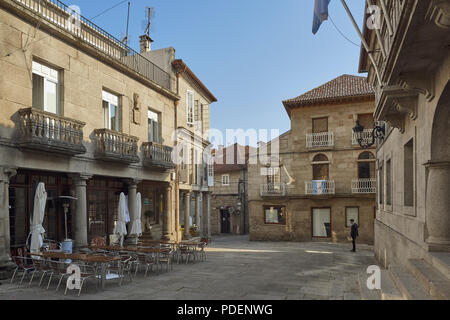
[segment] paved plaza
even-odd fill
[[[74,290],[65,296],[63,288],[55,292],[57,280],[48,290],[37,287],[37,281],[30,286],[14,284],[10,286],[9,281],[0,281],[0,300],[36,299],[112,299],[125,300],[129,299],[176,300],[286,300],[318,299],[361,300],[360,277],[369,265],[375,264],[372,247],[361,245],[356,253],[349,252],[352,244],[272,242],[249,242],[247,236],[223,236],[214,238],[207,250],[207,261],[185,264],[175,265],[172,272],[153,273],[147,279],[141,274],[131,282],[125,280],[121,288],[115,280],[107,283],[105,290],[96,291],[94,283],[87,283],[79,298]]]

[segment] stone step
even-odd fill
[[[364,272],[360,273],[359,273],[358,277],[359,283],[359,287],[361,294],[361,299],[364,300],[381,300],[381,294],[380,290],[374,289],[376,290],[371,290],[367,287],[367,283],[368,275]]]
[[[404,299],[409,300],[432,300],[432,298],[421,286],[418,281],[408,270],[403,267],[399,265],[390,265],[389,270],[390,274],[396,286],[401,293]]]
[[[434,298],[440,300],[450,300],[450,281],[440,272],[430,264],[423,260],[415,259],[410,259],[409,262],[409,268],[413,275],[417,278],[419,282],[428,294]]]
[[[388,270],[381,270],[381,299],[384,300],[404,300],[403,296],[396,286]]]
[[[430,264],[449,280],[450,280],[450,253],[448,252],[430,252],[428,258]]]

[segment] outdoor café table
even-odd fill
[[[27,253],[28,255],[33,256],[38,256],[46,258],[55,259],[68,259],[75,260],[88,263],[95,263],[101,265],[101,286],[103,290],[104,288],[106,277],[106,270],[107,264],[112,262],[121,260],[121,258],[116,256],[102,256],[86,254],[71,254],[60,252],[44,252],[37,253]]]

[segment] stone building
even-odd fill
[[[1,0],[0,8],[0,167],[0,268],[9,264],[11,254],[18,254],[25,247],[30,228],[34,194],[37,184],[44,182],[48,197],[43,227],[46,231],[46,238],[61,241],[67,237],[74,240],[75,247],[86,245],[92,238],[100,236],[109,239],[117,219],[117,208],[120,192],[127,194],[131,222],[136,214],[136,193],[142,194],[142,223],[145,234],[155,239],[162,238],[181,239],[181,225],[186,221],[180,213],[180,205],[195,206],[191,198],[191,190],[208,199],[207,171],[199,169],[208,166],[200,157],[200,162],[179,161],[180,157],[172,150],[182,144],[189,154],[194,147],[201,153],[209,143],[204,135],[209,126],[209,107],[216,99],[181,59],[176,61],[173,47],[153,52],[150,45],[152,41],[148,36],[141,36],[141,52],[137,53],[109,34],[81,16],[69,16],[70,10],[61,3],[45,0]],[[64,195],[78,198],[69,203],[66,231],[63,210]],[[208,215],[208,200],[203,206],[197,206],[197,215]],[[180,179],[182,169],[191,173],[191,179]],[[208,219],[204,219],[204,232],[208,233]],[[183,210],[189,215],[195,215],[194,210]]]
[[[247,189],[248,191],[248,161],[249,155],[256,149],[249,146],[242,146],[237,143],[225,148],[221,147],[217,150],[213,150],[214,156],[214,186],[210,188],[211,196],[211,234],[247,234],[249,229]]]
[[[362,151],[352,131],[357,119],[368,128],[373,127],[374,91],[363,77],[343,75],[296,98],[284,101],[284,106],[291,120],[291,130],[258,148],[258,159],[252,155],[249,160],[249,196],[250,240],[332,241],[347,241],[350,233],[350,219],[354,218],[360,228],[360,242],[373,243],[373,227],[374,223],[376,182],[375,173],[375,150],[371,148]]]
[[[380,140],[377,151],[377,175],[379,179],[375,228],[375,254],[382,265],[388,267],[402,266],[416,274],[428,270],[420,279],[427,281],[436,269],[449,278],[450,244],[450,57],[449,49],[450,39],[450,1],[422,1],[406,0],[385,2],[375,1],[382,6],[380,28],[375,30],[364,28],[364,36],[374,56],[374,65],[370,61],[366,51],[361,51],[359,72],[368,72],[368,81],[374,86],[376,95],[375,119],[389,123],[390,127],[386,132],[384,140]],[[430,293],[429,281],[424,289]],[[447,280],[447,293],[450,284]]]

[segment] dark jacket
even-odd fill
[[[359,236],[358,231],[358,226],[355,222],[351,227],[351,234],[350,234],[352,238],[357,238]]]

